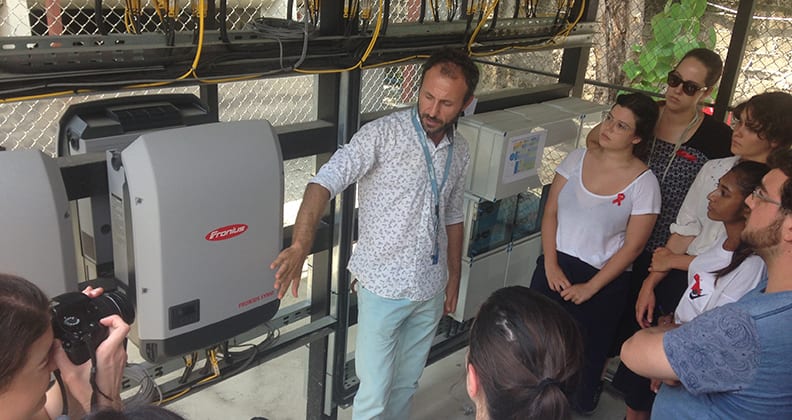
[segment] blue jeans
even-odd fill
[[[353,404],[353,420],[386,419],[401,420],[409,418],[411,403],[428,356],[443,310],[445,293],[441,293],[427,301],[419,302],[403,299],[389,299],[378,296],[359,286],[358,297],[359,312],[355,358],[356,370],[360,385]]]

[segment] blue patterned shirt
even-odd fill
[[[434,216],[434,199],[420,137],[413,126],[411,109],[395,112],[365,125],[355,134],[349,144],[338,150],[310,182],[319,184],[328,190],[332,198],[356,181],[358,186],[359,220],[359,232],[357,244],[347,267],[366,289],[382,297],[394,299],[406,298],[415,301],[426,301],[444,291],[447,281],[447,234],[444,226],[463,222],[463,198],[465,173],[469,160],[469,145],[459,133],[453,136],[453,153],[447,181],[440,194],[440,220],[437,235],[439,250],[438,264],[432,264],[431,257],[435,241]],[[451,139],[445,137],[437,146],[429,139],[428,144],[438,184],[442,182]]]

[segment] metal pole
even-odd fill
[[[713,116],[720,121],[724,120],[735,91],[739,76],[742,61],[744,56],[746,44],[755,6],[755,0],[742,0],[739,2],[737,14],[733,28],[727,55],[724,64],[724,70],[719,87],[715,103]]]

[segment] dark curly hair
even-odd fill
[[[739,104],[733,109],[733,118],[741,119],[744,113],[744,119],[743,123],[750,129],[758,134],[759,138],[774,144],[774,149],[783,149],[792,147],[792,118],[788,115],[792,107],[792,95],[784,92],[766,92],[752,97],[747,101]]]

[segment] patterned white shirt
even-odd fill
[[[707,195],[717,188],[720,178],[732,168],[739,160],[738,155],[726,158],[709,160],[702,167],[688,191],[678,213],[675,223],[670,224],[670,232],[685,236],[696,236],[688,247],[686,253],[695,256],[700,254],[710,248],[718,238],[726,234],[725,227],[722,222],[712,221],[707,215],[708,200]]]
[[[349,271],[369,291],[385,298],[425,301],[444,291],[447,281],[447,233],[444,226],[462,222],[464,217],[462,209],[465,173],[469,160],[469,147],[464,138],[456,132],[453,138],[452,161],[446,183],[440,192],[440,220],[437,235],[439,254],[438,263],[433,265],[431,257],[435,241],[434,214],[434,198],[420,137],[412,121],[412,108],[393,113],[364,125],[346,146],[338,150],[311,181],[328,189],[332,198],[353,183],[358,182],[359,221],[358,241],[348,266]],[[427,141],[439,188],[444,174],[451,141],[446,135],[436,147],[431,140]]]

